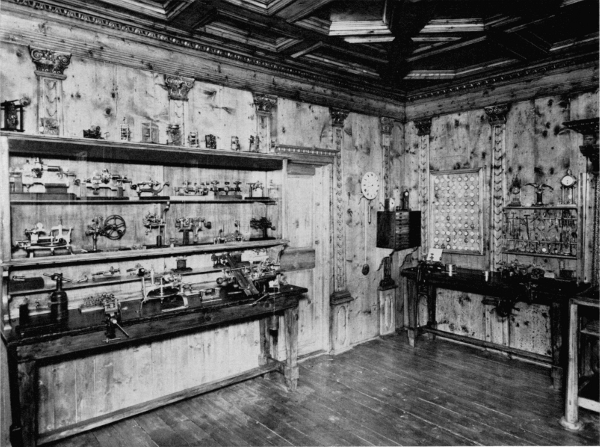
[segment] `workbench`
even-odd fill
[[[41,335],[21,337],[16,329],[11,339],[5,340],[8,352],[12,418],[11,439],[13,446],[32,446],[49,442],[125,418],[180,400],[234,383],[275,371],[283,373],[288,387],[292,390],[296,389],[298,378],[298,301],[308,289],[288,285],[258,302],[249,298],[231,302],[219,301],[195,308],[122,323],[129,336],[107,341],[103,325],[85,328],[69,328]],[[38,373],[40,367],[85,357],[95,356],[198,332],[210,330],[252,320],[259,320],[260,330],[260,351],[259,366],[236,376],[199,385],[76,423],[39,435],[37,427],[37,407],[40,396]],[[282,362],[274,359],[271,352],[273,335],[277,328],[272,322],[282,314],[284,317],[286,360]]]
[[[579,286],[574,282],[542,278],[537,281],[530,297],[529,303],[547,305],[549,309],[551,344],[551,356],[549,357],[516,348],[439,330],[436,319],[436,292],[438,288],[482,295],[487,300],[504,300],[527,295],[527,290],[523,284],[512,278],[502,278],[499,273],[491,272],[486,282],[483,271],[474,269],[455,268],[451,277],[444,271],[427,273],[423,284],[417,284],[417,268],[402,269],[401,275],[407,279],[408,285],[407,307],[408,311],[408,336],[410,345],[415,347],[417,336],[422,332],[440,336],[466,343],[509,353],[524,358],[551,365],[551,375],[554,388],[561,389],[563,381],[563,370],[566,366],[567,353],[563,341],[566,336],[566,321],[569,298],[588,287],[584,285]],[[423,325],[418,325],[418,312],[419,296],[426,297],[427,307],[427,322]],[[525,301],[524,297],[518,301]]]

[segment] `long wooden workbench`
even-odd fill
[[[471,344],[498,350],[551,365],[551,375],[554,387],[559,390],[563,385],[563,371],[566,366],[567,357],[566,346],[563,342],[566,338],[568,307],[569,298],[589,286],[578,286],[576,283],[543,278],[535,282],[530,294],[525,285],[513,279],[503,279],[499,273],[490,272],[487,282],[481,270],[457,268],[450,277],[446,272],[431,272],[425,275],[425,279],[421,284],[417,284],[417,268],[404,269],[401,273],[408,281],[408,333],[410,346],[414,346],[419,332],[429,333]],[[438,288],[477,294],[489,299],[505,300],[510,299],[549,306],[551,342],[551,356],[548,357],[520,349],[439,330],[437,326],[436,311],[436,297]],[[422,325],[418,325],[418,312],[419,296],[426,296],[428,321]]]
[[[122,323],[129,337],[124,336],[108,341],[103,326],[87,328],[69,329],[28,338],[15,335],[13,339],[6,340],[9,356],[12,420],[11,441],[14,447],[38,445],[84,431],[192,396],[273,371],[278,371],[284,374],[289,389],[296,390],[298,375],[298,302],[307,289],[294,286],[284,286],[280,292],[271,294],[258,302],[250,299],[228,302],[220,301],[200,307],[179,312]],[[39,435],[37,424],[37,407],[40,396],[38,372],[41,367],[84,357],[99,356],[106,353],[217,328],[253,320],[260,320],[260,351],[259,366],[236,376],[205,383],[96,417],[62,427]],[[274,333],[273,318],[283,314],[285,324],[285,341],[286,359],[283,363],[272,358],[271,340]]]

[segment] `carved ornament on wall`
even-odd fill
[[[431,118],[425,118],[427,119],[416,120],[415,119],[414,124],[417,129],[417,135],[420,136],[430,135],[431,131],[431,125],[432,121]]]
[[[71,60],[71,53],[29,47],[30,55],[36,67],[36,73],[42,74],[57,75],[63,79],[65,78],[64,71],[69,65]]]
[[[484,108],[485,112],[491,125],[498,125],[506,123],[506,116],[510,107],[510,104],[501,104],[485,107]]]
[[[176,76],[165,75],[164,78],[165,85],[163,86],[168,92],[169,99],[172,100],[188,101],[188,95],[189,91],[194,87],[195,80],[191,78],[187,78]]]
[[[349,111],[341,109],[331,108],[329,109],[332,122],[332,126],[337,127],[343,127],[345,119],[349,116]]]
[[[261,94],[254,94],[254,104],[256,108],[257,112],[262,112],[270,114],[273,108],[275,108],[277,104],[277,97],[273,96]]]
[[[392,118],[384,117],[380,117],[381,133],[384,134],[391,134],[394,125],[394,121]]]

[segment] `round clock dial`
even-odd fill
[[[573,175],[566,174],[561,180],[561,184],[566,187],[570,187],[574,185],[576,181],[575,177],[571,176]]]
[[[378,192],[379,188],[379,179],[378,175],[372,172],[366,172],[362,178],[361,183],[361,190],[363,194],[366,199],[371,200],[377,197]]]

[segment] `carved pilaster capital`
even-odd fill
[[[600,118],[596,117],[596,118],[587,119],[564,122],[563,126],[569,129],[577,132],[583,134],[583,144],[580,148],[582,154],[591,162],[593,171],[596,172],[599,170],[599,147],[598,142],[599,136]]]
[[[265,113],[270,114],[272,113],[272,109],[276,107],[277,103],[277,97],[268,95],[254,93],[253,96],[254,100],[254,104],[257,112],[261,112]]]
[[[333,108],[329,109],[332,122],[332,126],[337,127],[343,127],[345,119],[349,116],[349,111],[341,109]]]
[[[427,119],[416,120],[415,119],[414,124],[417,129],[417,135],[420,136],[430,135],[431,131],[431,126],[432,122],[431,118],[425,118]]]
[[[164,75],[164,80],[165,84],[164,87],[166,91],[167,89],[169,99],[172,100],[188,101],[188,97],[189,91],[193,88],[195,81],[193,78],[187,78],[178,76]]]
[[[66,75],[64,75],[64,70],[69,66],[72,55],[69,53],[44,49],[29,47],[30,55],[36,67],[36,75],[54,77],[60,79],[66,79]]]
[[[384,117],[380,117],[380,126],[381,132],[382,134],[386,134],[388,135],[392,133],[392,130],[394,125],[394,121],[392,118]]]
[[[491,106],[483,107],[485,112],[491,125],[500,125],[506,123],[506,116],[510,108],[510,104],[499,104]]]

